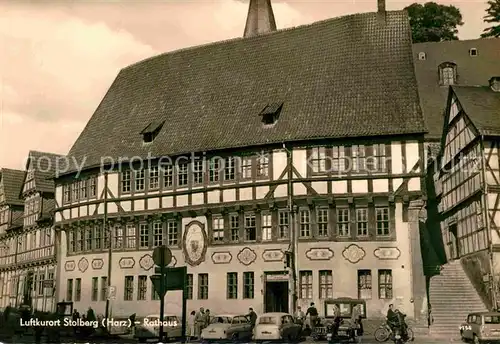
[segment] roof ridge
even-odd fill
[[[490,40],[495,39],[499,39],[500,41],[500,37],[488,37],[484,38],[479,38],[464,40],[447,40],[436,42],[427,42],[413,43],[414,46],[426,45],[449,44],[461,44]]]
[[[64,154],[60,154],[56,153],[46,152],[34,150],[30,150],[28,155],[31,156],[33,154],[42,154],[47,155],[58,156],[62,157],[63,156],[67,156]]]
[[[311,23],[280,29],[273,31],[260,34],[255,36],[247,37],[239,37],[231,38],[214,42],[210,42],[198,45],[178,49],[166,52],[146,58],[122,68],[120,72],[161,56],[170,55],[170,56],[204,47],[223,45],[229,43],[243,40],[250,41],[259,39],[266,36],[277,35],[293,30],[309,28],[309,27],[317,25],[344,19],[351,17],[359,17],[377,14],[379,12],[365,12],[363,13],[357,13],[344,15],[342,16],[325,19]],[[390,11],[386,11],[386,13],[398,13],[407,12],[404,10],[394,10]]]
[[[0,173],[2,173],[6,171],[11,172],[18,172],[25,173],[25,170],[21,170],[9,168],[0,168]]]

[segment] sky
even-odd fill
[[[196,45],[242,36],[248,9],[248,0],[172,0],[44,1],[0,0],[0,167],[24,169],[29,150],[66,154],[83,129],[119,71],[127,65],[158,54]],[[377,0],[280,0],[273,0],[273,7],[278,28],[292,27],[347,14],[376,11]],[[472,0],[452,1],[435,1],[447,5],[453,4],[460,9],[465,23],[459,30],[460,39],[477,39],[485,27],[483,22],[486,6],[486,0]],[[414,2],[387,0],[387,10],[398,10]]]

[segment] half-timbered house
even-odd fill
[[[23,224],[24,201],[21,196],[20,192],[25,175],[25,171],[16,170],[4,168],[0,170],[0,308],[4,308],[9,304],[13,305],[18,304],[21,300],[22,293],[19,293],[19,287],[17,281],[18,277],[16,273],[12,274],[10,267],[15,265],[17,241],[17,235]]]
[[[11,171],[10,173],[15,175],[15,184],[13,178],[9,179],[2,178],[4,185],[10,180],[10,191],[12,199],[16,201],[19,208],[9,208],[12,216],[10,226],[6,226],[6,234],[2,254],[1,275],[4,282],[4,289],[2,300],[3,306],[9,304],[18,306],[22,304],[29,305],[33,309],[50,311],[54,309],[55,281],[55,266],[56,262],[55,249],[55,238],[53,225],[54,199],[55,188],[53,178],[60,155],[31,151],[27,160],[26,171]]]
[[[385,11],[384,1],[378,2],[378,12],[345,16],[287,30],[274,31],[271,6],[258,7],[251,0],[249,17],[257,15],[268,31],[247,24],[246,37],[163,54],[122,69],[67,157],[80,168],[61,173],[56,180],[56,204],[55,223],[61,243],[57,300],[74,301],[77,310],[90,306],[102,314],[108,297],[116,300],[111,307],[114,315],[143,315],[158,311],[158,298],[148,278],[154,273],[152,248],[166,243],[173,252],[171,266],[188,265],[188,306],[190,311],[202,306],[214,313],[245,312],[251,306],[259,313],[272,310],[291,311],[294,295],[303,307],[314,301],[323,314],[322,300],[334,297],[366,298],[370,317],[382,316],[391,302],[412,316],[419,314],[424,297],[416,215],[422,195],[425,126],[420,109],[413,64],[409,22],[405,11]],[[181,296],[170,291],[166,297],[167,312],[180,313]],[[284,265],[287,251],[295,253],[295,271],[289,271]],[[252,8],[266,9],[254,14]],[[111,246],[111,262],[107,252]],[[113,291],[107,289],[109,279]]]
[[[445,247],[448,242],[443,242],[441,227],[441,211],[438,207],[443,190],[439,181],[441,162],[438,158],[442,143],[444,119],[448,113],[449,107],[448,99],[450,86],[488,86],[492,76],[500,75],[500,40],[495,38],[458,41],[432,42],[413,44],[414,64],[423,114],[429,131],[425,136],[425,151],[427,164],[426,191],[426,206],[421,213],[421,229],[422,257],[429,293],[429,301],[433,322],[431,328],[432,333],[445,335],[456,334],[456,329],[465,314],[457,315],[456,310],[460,310],[466,313],[473,310],[484,310],[485,306],[479,297],[473,285],[474,276],[469,276],[459,262],[449,265]],[[457,294],[452,294],[449,290],[455,290]]]

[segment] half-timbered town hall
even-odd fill
[[[214,313],[246,312],[251,306],[259,313],[270,311],[291,311],[296,303],[304,307],[314,300],[323,314],[322,299],[342,297],[366,298],[368,317],[382,316],[392,302],[412,317],[420,314],[426,286],[415,282],[422,273],[415,201],[422,199],[424,121],[420,108],[413,65],[409,20],[405,11],[386,11],[384,1],[378,1],[378,12],[351,15],[284,30],[277,30],[269,1],[252,0],[244,37],[162,54],[122,69],[67,157],[81,169],[62,172],[57,179],[55,224],[61,243],[57,299],[75,302],[75,309],[83,310],[90,306],[101,314],[110,295],[113,315],[145,315],[158,312],[158,300],[148,277],[153,274],[152,249],[165,243],[173,253],[172,266],[188,266],[188,311],[204,307]],[[165,305],[168,313],[181,314],[180,294],[168,292]],[[292,270],[283,265],[289,251],[295,259]]]

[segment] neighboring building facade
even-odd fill
[[[25,175],[25,171],[22,171],[4,168],[0,170],[0,308],[4,308],[10,304],[14,305],[22,303],[23,292],[18,283],[18,276],[14,270],[16,256],[17,238],[19,231],[23,225],[24,202],[20,193]]]
[[[11,183],[12,195],[17,195],[19,201],[19,209],[15,209],[16,219],[15,225],[7,229],[6,242],[7,251],[4,251],[3,260],[1,267],[3,280],[8,282],[2,298],[2,306],[9,304],[14,306],[24,304],[30,305],[33,309],[49,311],[55,309],[54,297],[55,293],[55,267],[56,263],[55,236],[53,225],[54,197],[54,189],[53,175],[60,155],[31,151],[27,161],[26,171],[16,171],[16,185]]]
[[[487,265],[481,264],[482,275],[479,275],[481,281],[486,277],[495,277],[496,281],[488,280],[492,285],[500,281],[499,255],[500,231],[500,178],[499,155],[500,133],[500,77],[493,77],[491,81],[492,87],[475,87],[455,86],[451,88],[443,140],[442,159],[437,181],[439,205],[439,211],[441,215],[441,230],[447,261],[463,258],[480,260]]]
[[[382,317],[392,302],[413,318],[419,314],[426,292],[422,277],[417,215],[422,203],[425,125],[420,110],[413,66],[409,23],[405,11],[385,12],[385,4],[379,0],[379,12],[342,17],[292,29],[262,34],[193,48],[153,57],[122,70],[67,157],[83,166],[83,171],[60,174],[56,181],[56,203],[55,224],[61,243],[57,300],[74,301],[76,310],[90,307],[104,314],[108,279],[108,248],[112,245],[111,282],[114,292],[111,312],[116,315],[144,315],[158,312],[158,300],[149,279],[153,272],[152,249],[165,243],[173,252],[172,266],[188,265],[188,311],[204,307],[215,313],[246,312],[249,306],[258,311],[291,311],[293,273],[297,275],[298,304],[305,307],[314,300],[323,314],[323,299],[339,297],[366,298],[368,317]],[[181,314],[180,293],[169,292],[166,297],[166,312]],[[295,251],[296,271],[284,269],[285,251]],[[292,246],[293,228],[298,235],[298,244]],[[140,159],[148,159],[147,164],[140,167]],[[273,28],[268,10],[268,28]]]

